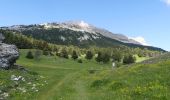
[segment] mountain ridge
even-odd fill
[[[126,36],[125,35],[111,32],[103,28],[99,28],[91,24],[89,24],[83,21],[65,21],[67,22],[57,23],[64,26],[67,26],[64,28],[69,28],[70,30],[70,26],[73,30],[79,29],[79,31],[85,31],[91,33],[95,33],[93,34],[98,33],[99,33],[106,37],[110,38],[126,43],[131,43],[135,44],[142,45],[142,44],[134,40],[129,38]],[[50,23],[47,24],[51,25],[55,25],[56,24]]]
[[[74,22],[68,21],[70,22],[66,22],[58,23],[57,22],[51,23],[38,24],[26,25],[15,25],[8,27],[1,27],[0,29],[5,30],[9,30],[14,32],[14,33],[18,32],[21,34],[35,38],[35,39],[44,40],[50,43],[65,45],[73,45],[81,47],[97,46],[102,47],[122,46],[134,47],[147,48],[152,50],[165,51],[163,49],[151,46],[146,46],[139,43],[135,41],[133,41],[127,37],[121,34],[113,34],[112,32],[105,30],[107,29],[98,28],[92,25],[86,23],[82,21],[78,22]]]
[[[45,26],[43,27],[47,29],[52,28],[64,28],[69,29],[75,31],[87,32],[92,33],[94,34],[99,33],[106,37],[110,38],[126,43],[131,43],[135,44],[142,45],[142,44],[132,39],[131,39],[126,36],[122,34],[119,34],[111,32],[103,28],[99,28],[94,26],[94,25],[86,23],[87,22],[81,21],[68,21],[64,22],[53,22],[49,23],[37,24],[33,24],[31,25],[41,26]],[[32,26],[30,25],[12,25],[14,26],[4,27],[0,27],[4,29],[17,30],[21,30],[25,28],[23,27]]]

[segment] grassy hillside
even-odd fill
[[[150,59],[152,57],[139,57],[138,55],[134,55],[136,59],[136,63],[142,62]]]
[[[0,80],[1,78],[0,84],[1,90],[5,83],[9,86],[12,84],[10,78],[13,74],[18,76],[20,75],[24,77],[26,81],[25,83],[21,81],[19,87],[21,88],[25,88],[26,92],[21,91],[17,92],[16,87],[12,88],[15,90],[8,90],[9,94],[8,98],[15,100],[56,100],[137,100],[135,99],[142,100],[168,100],[170,97],[170,65],[170,60],[164,61],[160,63],[150,64],[142,64],[132,65],[131,67],[127,67],[123,66],[119,68],[112,69],[110,63],[106,64],[99,64],[94,61],[89,61],[83,60],[82,64],[77,62],[77,61],[65,59],[57,58],[59,57],[42,56],[40,60],[31,60],[24,58],[28,50],[21,50],[21,56],[17,63],[24,66],[28,69],[34,72],[36,72],[39,74],[31,73],[26,73],[14,70],[8,71],[0,71]],[[38,91],[32,89],[34,83]],[[31,85],[27,83],[31,81]]]

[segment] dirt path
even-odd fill
[[[59,88],[59,87],[63,86],[61,85],[65,83],[69,81],[68,80],[72,79],[78,72],[74,72],[74,73],[67,74],[62,80],[58,82],[57,80],[56,84],[53,85],[55,86],[53,86],[47,91],[40,95],[41,96],[36,99],[41,100],[53,100],[50,98],[55,97],[56,93],[56,92]]]
[[[85,85],[83,81],[79,80],[78,80],[75,85],[75,86],[77,93],[77,97],[76,95],[77,99],[78,100],[88,100],[88,97],[86,91]]]

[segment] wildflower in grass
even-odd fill
[[[5,92],[1,94],[0,93],[0,97],[5,98],[6,98],[10,95],[9,94]],[[2,98],[2,100],[3,100],[3,99]]]
[[[19,90],[24,93],[26,92],[26,89],[24,88],[18,87],[20,88],[16,88]]]

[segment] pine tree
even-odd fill
[[[63,49],[62,50],[60,54],[61,57],[68,59],[69,57],[68,58],[68,53],[65,48]]]
[[[122,58],[122,54],[119,52],[115,52],[112,56],[113,61],[116,61],[121,62]]]
[[[26,56],[26,58],[31,59],[35,58],[34,57],[31,51],[29,51]]]
[[[135,63],[136,59],[134,56],[129,54],[130,55],[125,55],[123,61],[124,64],[128,64]]]
[[[47,56],[48,54],[49,56],[49,51],[45,50],[43,50],[43,55]]]
[[[72,54],[72,57],[75,61],[78,57],[77,52],[74,50]]]
[[[93,55],[91,51],[87,51],[86,56],[85,58],[89,60],[91,60],[93,57]]]
[[[100,52],[98,52],[98,54],[95,60],[98,62],[101,62],[102,60],[102,53]]]
[[[106,63],[110,61],[110,57],[109,54],[105,53],[102,58],[103,63]]]

